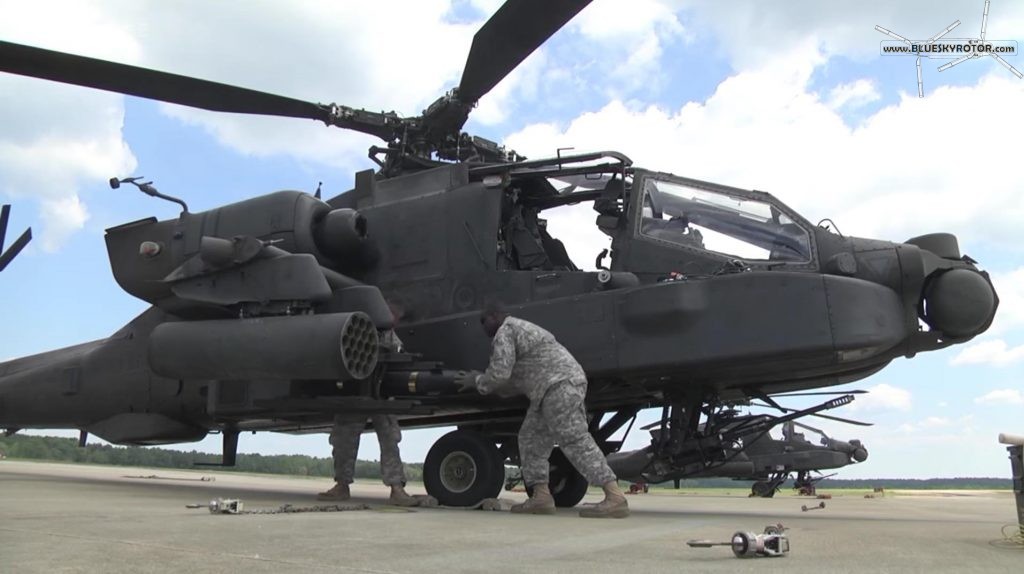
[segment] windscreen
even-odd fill
[[[642,235],[691,248],[709,251],[743,260],[793,262],[808,262],[811,258],[809,232],[768,202],[720,193],[663,180],[647,179],[645,183],[640,230]]]

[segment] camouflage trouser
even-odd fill
[[[585,386],[567,382],[557,384],[550,389],[538,405],[531,405],[518,434],[521,464],[524,481],[527,486],[546,483],[549,479],[549,466],[548,459],[556,443],[575,468],[593,485],[601,485],[617,479],[589,431],[584,403]]]
[[[404,485],[406,481],[398,445],[401,440],[401,430],[395,417],[388,415],[374,415],[370,417],[363,415],[335,415],[334,424],[330,437],[330,443],[333,447],[332,454],[334,462],[336,483],[349,484],[353,482],[355,466],[361,434],[365,430],[366,420],[370,418],[379,441],[381,472],[384,485]]]

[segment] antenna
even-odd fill
[[[115,177],[109,179],[109,184],[112,189],[118,189],[122,183],[129,183],[136,186],[142,192],[152,197],[155,197],[181,205],[184,213],[188,213],[188,206],[184,201],[178,198],[160,193],[152,184],[152,181],[144,182],[139,182],[145,176],[139,176],[120,179]]]

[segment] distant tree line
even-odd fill
[[[196,462],[219,462],[220,456],[194,451],[184,451],[150,447],[126,447],[94,444],[79,448],[75,439],[54,437],[15,435],[8,437],[0,436],[0,455],[4,454],[9,458],[64,462],[164,468],[193,469]],[[1008,478],[966,478],[905,479],[825,479],[818,483],[819,488],[871,489],[875,488],[924,490],[931,489],[1012,489],[1012,480]],[[328,457],[312,457],[304,455],[280,455],[238,454],[236,466],[219,469],[229,471],[325,477],[333,477],[333,460]],[[738,481],[726,478],[682,479],[680,488],[749,488],[752,481]],[[375,461],[357,460],[355,478],[376,479],[381,478],[379,463]],[[409,481],[422,481],[422,465],[405,463],[405,472]],[[674,488],[672,481],[655,485],[656,488]]]
[[[966,477],[957,478],[905,479],[882,478],[874,479],[844,479],[828,478],[817,483],[818,489],[863,489],[870,490],[874,488],[913,490],[978,489],[982,490],[999,489],[1012,489],[1012,478]],[[702,478],[681,480],[680,488],[737,488],[748,489],[753,481],[740,481],[727,478]],[[672,481],[654,485],[658,488],[674,488]],[[791,479],[781,487],[785,489],[792,486]]]
[[[75,439],[54,437],[15,435],[8,437],[0,436],[0,453],[11,459],[23,459],[79,463],[162,468],[193,469],[196,462],[219,462],[220,456],[194,451],[185,451],[151,447],[128,447],[94,444],[79,448]],[[328,457],[314,457],[303,455],[282,455],[238,454],[236,466],[219,468],[228,471],[310,476],[333,477],[333,460]],[[377,479],[381,478],[379,462],[375,461],[357,460],[355,470],[355,478]],[[422,480],[422,464],[405,464],[405,472],[409,481],[418,481]]]

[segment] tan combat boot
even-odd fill
[[[348,500],[351,498],[349,486],[346,484],[336,483],[334,487],[324,492],[318,493],[317,500],[334,501],[341,501]]]
[[[586,518],[624,518],[628,516],[630,512],[626,498],[622,491],[619,487],[617,481],[610,481],[601,486],[605,493],[605,499],[595,505],[586,507],[580,510],[579,516]]]
[[[407,493],[402,485],[391,485],[391,493],[387,504],[403,507],[411,507],[419,505],[419,500]]]
[[[533,485],[533,494],[526,502],[512,506],[509,510],[513,513],[534,514],[555,514],[556,508],[554,500],[550,492],[548,483]]]

